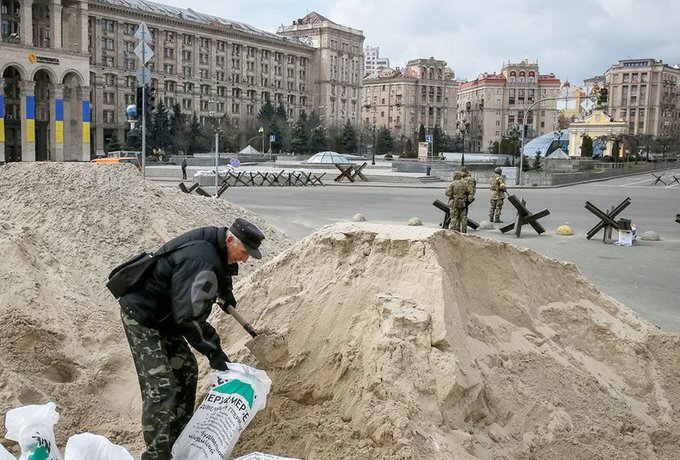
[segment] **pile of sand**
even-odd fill
[[[110,269],[142,250],[155,250],[167,235],[175,235],[198,226],[230,224],[236,217],[244,217],[256,223],[267,235],[262,247],[264,259],[241,265],[241,278],[293,242],[250,212],[225,201],[191,195],[144,181],[135,169],[126,165],[48,163],[10,164],[0,167],[0,252],[2,259],[0,266],[0,413],[22,405],[54,401],[61,415],[57,428],[58,444],[63,446],[70,435],[85,431],[96,432],[135,449],[141,445],[139,426],[140,397],[132,362],[120,321],[118,304],[104,286]]]
[[[294,246],[254,216],[226,202],[184,195],[143,182],[132,171],[80,165],[10,165],[0,168],[0,210],[7,220],[0,228],[0,248],[5,262],[0,269],[0,410],[49,400],[56,402],[62,416],[57,432],[60,446],[69,435],[84,431],[99,433],[137,453],[141,447],[138,388],[115,304],[102,283],[111,266],[138,250],[159,245],[158,233],[175,234],[192,227],[244,215],[258,223],[268,236],[264,262],[237,284],[238,309],[259,331],[273,330],[269,343],[278,343],[280,359],[263,366],[246,347],[247,334],[229,317],[218,311],[210,321],[218,327],[231,357],[265,368],[274,382],[268,404],[244,433],[234,455],[256,450],[309,459],[621,458],[680,459],[678,407],[680,403],[680,336],[656,329],[584,280],[575,267],[505,243],[428,228],[357,223],[325,227]],[[205,359],[200,359],[203,389],[207,383]]]

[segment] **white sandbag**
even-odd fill
[[[0,460],[18,460],[13,455],[6,450],[4,446],[0,445]]]
[[[18,442],[21,448],[22,453],[18,460],[38,459],[43,460],[63,460],[56,444],[53,427],[59,419],[59,415],[56,410],[56,405],[52,402],[41,405],[29,405],[13,409],[7,412],[5,420],[5,426],[7,430],[6,438]]]
[[[227,459],[242,433],[257,412],[265,407],[267,396],[271,387],[271,381],[265,372],[242,364],[230,363],[228,372],[212,372],[213,387],[186,426],[172,448],[173,459],[182,460],[222,460]]]
[[[257,452],[252,452],[252,453],[239,457],[233,460],[301,460],[296,458],[276,456],[268,454]]]
[[[67,442],[64,455],[66,460],[134,460],[128,451],[124,448],[118,445],[114,444],[106,438],[102,436],[90,433],[82,433],[70,437]]]

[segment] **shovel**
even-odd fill
[[[232,316],[249,334],[253,338],[244,344],[258,360],[262,363],[264,367],[279,366],[285,364],[289,357],[287,343],[284,337],[267,329],[262,330],[260,334],[254,329],[252,325],[248,322],[230,305],[223,307],[223,303],[222,299],[218,299],[217,303],[224,311]]]

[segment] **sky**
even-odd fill
[[[315,11],[336,23],[363,31],[364,46],[379,46],[380,56],[389,58],[391,68],[403,67],[408,60],[432,57],[446,61],[457,78],[473,80],[482,72],[500,72],[502,65],[509,61],[515,63],[527,58],[530,63],[538,63],[540,74],[553,73],[563,82],[568,80],[572,85],[582,86],[585,79],[604,74],[605,70],[622,59],[654,58],[670,65],[680,64],[680,35],[678,29],[680,14],[680,1],[676,0],[472,0],[316,0],[192,0],[189,4],[193,10],[245,23],[268,32],[275,32],[280,25],[291,25],[293,21]],[[156,2],[187,9],[187,0],[164,0]]]

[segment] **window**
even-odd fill
[[[135,46],[135,42],[128,41],[124,41],[123,44],[123,48],[126,53],[130,53],[134,52]]]
[[[239,113],[240,111],[240,104],[235,102],[233,102],[232,105],[232,113]]]
[[[191,83],[186,82],[182,85],[184,86],[184,91],[186,94],[190,94],[193,93],[194,87],[195,86]]]
[[[217,41],[217,50],[221,52],[224,52],[226,48],[226,43],[223,41]]]
[[[109,32],[114,32],[115,26],[115,21],[106,19],[101,20],[102,32],[106,33]]]
[[[125,59],[124,62],[124,68],[127,70],[135,70],[137,61],[136,59]]]
[[[112,110],[104,110],[103,113],[103,122],[106,123],[114,123],[114,111]]]
[[[163,69],[164,69],[164,73],[169,74],[173,74],[174,72],[174,66],[171,64],[164,64]]]
[[[209,47],[210,41],[208,38],[202,37],[200,39],[200,47],[204,49],[208,49]]]
[[[183,99],[182,102],[182,108],[185,110],[191,110],[192,108],[192,100],[190,99]]]
[[[165,38],[164,38],[167,43],[174,43],[174,32],[170,31],[166,31],[165,34]]]
[[[183,36],[183,44],[186,45],[192,45],[192,41],[193,37],[191,35],[185,34]]]
[[[106,104],[114,104],[114,93],[110,92],[105,92],[103,95],[105,105]]]
[[[182,53],[182,59],[184,62],[192,60],[191,59],[191,55],[192,55],[191,51],[183,50]]]
[[[164,53],[163,54],[165,59],[170,59],[174,58],[174,48],[165,47],[164,49]]]
[[[208,60],[208,54],[204,53],[201,53],[199,56],[199,60],[200,64],[202,64],[207,65],[209,61]]]
[[[113,38],[102,38],[102,50],[114,50],[114,42]]]
[[[106,56],[102,58],[102,66],[107,67],[114,67],[114,58],[111,56]]]
[[[176,89],[176,83],[172,81],[165,81],[164,85],[166,93],[167,92],[174,92]]]
[[[182,69],[182,75],[187,78],[191,77],[192,75],[192,68],[188,66],[183,66]]]
[[[115,86],[116,80],[116,75],[112,74],[105,74],[105,85],[108,86]]]
[[[123,23],[123,34],[126,35],[134,35],[135,31],[138,26],[134,24],[127,23]]]

